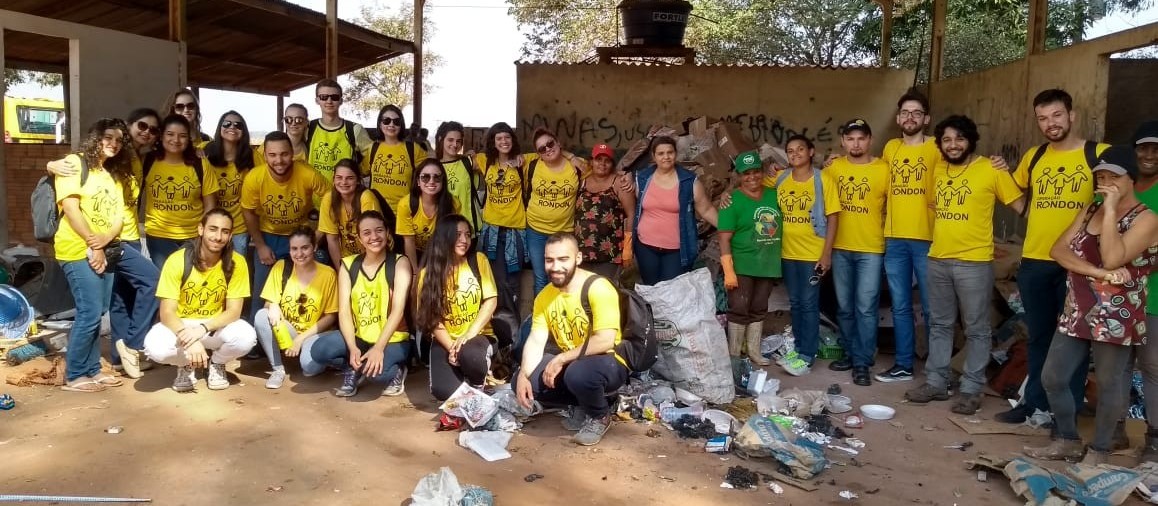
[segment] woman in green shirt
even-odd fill
[[[718,225],[722,264],[729,305],[728,316],[729,351],[732,356],[740,356],[745,344],[749,358],[756,365],[764,366],[771,363],[760,354],[760,345],[763,334],[763,324],[774,279],[781,277],[781,234],[782,216],[778,206],[776,189],[763,186],[764,171],[758,154],[754,150],[740,154],[735,161],[735,168],[740,180],[738,189],[732,192],[731,205],[719,212]]]

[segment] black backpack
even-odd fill
[[[658,359],[658,344],[651,305],[634,291],[616,286],[619,298],[621,325],[621,342],[614,347],[615,353],[625,361],[628,368],[634,372],[642,372],[651,368]],[[593,322],[593,316],[590,305],[589,294],[590,287],[597,279],[608,279],[598,275],[592,275],[584,282],[580,297],[582,307],[588,316],[589,321],[588,338],[584,343],[580,352],[580,357],[585,356],[591,333]]]
[[[54,185],[56,177],[50,174],[40,178],[31,195],[31,210],[34,236],[40,242],[50,244],[54,243],[54,237],[59,227],[63,214],[58,207],[56,191]],[[89,167],[82,152],[79,156],[81,162],[80,173],[80,183],[82,187],[87,181],[89,174]]]
[[[343,120],[343,128],[346,139],[351,149],[352,154],[351,158],[355,164],[360,165],[363,157],[358,147],[354,129],[355,123],[349,120]],[[320,119],[314,119],[309,122],[306,137],[306,145],[309,146],[315,132],[320,126]]]
[[[1029,200],[1032,201],[1033,191],[1033,183],[1032,174],[1036,165],[1044,155],[1049,145],[1048,143],[1043,143],[1036,148],[1034,153],[1030,160],[1027,170],[1027,181],[1028,187],[1024,189],[1029,192]],[[1088,169],[1092,170],[1098,163],[1097,142],[1086,140],[1083,147],[1084,155]],[[1030,208],[1030,202],[1027,202],[1023,210],[1023,215],[1027,215]]]

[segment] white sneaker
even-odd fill
[[[117,339],[114,344],[117,351],[121,358],[123,370],[126,376],[135,379],[142,377],[142,370],[140,364],[140,353],[136,350],[129,348],[122,339]]]
[[[405,385],[404,383],[409,369],[405,366],[400,366],[399,371],[395,377],[387,386],[383,391],[383,396],[401,396],[405,391]]]
[[[277,389],[282,386],[286,377],[286,371],[283,369],[279,369],[271,372],[270,376],[267,380],[265,387],[268,389]]]
[[[784,371],[793,376],[802,376],[810,373],[810,366],[794,349],[776,362]]]
[[[207,385],[210,390],[222,390],[229,387],[229,382],[226,373],[225,365],[212,362],[210,362],[208,369]]]
[[[177,374],[172,386],[172,389],[177,392],[186,392],[193,391],[195,388],[196,377],[195,376],[195,370],[189,365],[177,367]]]

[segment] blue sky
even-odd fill
[[[514,124],[516,89],[515,61],[519,58],[523,37],[514,21],[508,14],[505,0],[427,0],[435,28],[429,49],[441,55],[444,63],[427,81],[435,88],[424,96],[424,124],[432,130],[440,121],[455,120],[470,126],[488,126],[499,120]],[[202,89],[202,104],[207,122],[212,122],[227,110],[236,109],[245,117],[252,131],[274,130],[278,116],[275,97]],[[1158,21],[1158,1],[1137,15],[1114,14],[1097,22],[1086,35],[1091,38]],[[413,0],[339,0],[339,17],[346,20],[356,20],[363,4],[396,12],[403,3],[410,4]],[[10,96],[62,98],[62,89],[46,89],[29,85],[17,85],[7,90]],[[286,103],[299,102],[309,107],[311,118],[319,115],[311,87],[292,92]],[[324,12],[326,0],[289,0],[305,7]],[[407,118],[413,117],[406,109]]]

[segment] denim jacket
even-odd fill
[[[694,204],[694,185],[697,175],[693,172],[677,165],[675,169],[679,183],[678,192],[679,214],[680,259],[681,267],[686,271],[691,269],[699,253],[697,228]],[[642,214],[642,209],[645,193],[649,183],[657,169],[655,165],[651,165],[635,173],[635,183],[640,193],[636,203],[635,220],[637,227]]]

